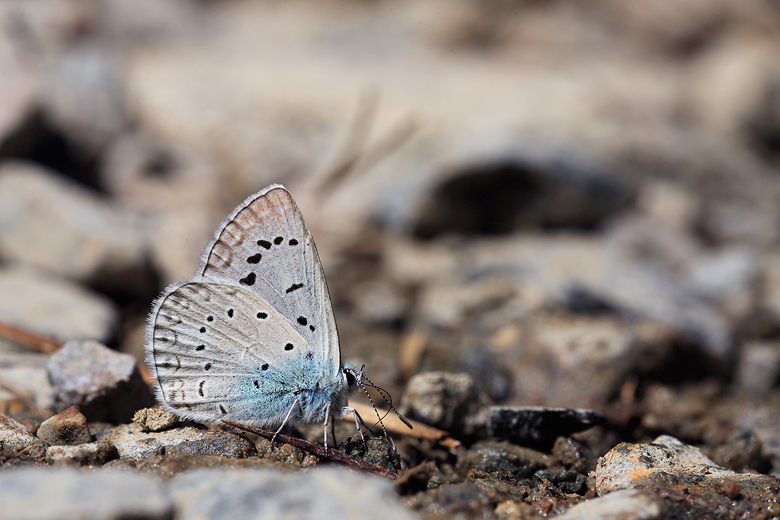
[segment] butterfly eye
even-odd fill
[[[356,381],[355,377],[351,370],[346,370],[345,373],[347,380],[348,386],[351,387],[355,385]]]

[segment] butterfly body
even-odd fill
[[[246,199],[220,226],[204,252],[193,278],[169,286],[154,303],[146,333],[147,362],[156,384],[157,397],[166,409],[181,417],[202,422],[216,422],[226,419],[261,427],[272,427],[288,423],[326,422],[330,415],[341,417],[352,411],[347,405],[349,395],[363,384],[363,371],[341,362],[337,331],[326,283],[312,237],[294,200],[283,186],[271,185]]]

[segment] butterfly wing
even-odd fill
[[[314,360],[314,351],[293,325],[253,292],[230,281],[217,279],[215,283],[187,282],[173,285],[155,303],[147,333],[147,363],[156,382],[159,401],[170,411],[182,417],[205,422],[213,422],[223,418],[264,427],[280,424],[295,399],[296,389],[312,387],[318,378]]]
[[[200,277],[203,281],[229,279],[247,288],[269,305],[293,326],[312,348],[322,374],[335,377],[341,364],[337,329],[325,278],[312,236],[296,203],[289,192],[282,185],[271,185],[250,196],[224,220],[204,252],[194,280]]]

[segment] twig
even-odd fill
[[[44,353],[54,353],[62,347],[62,343],[53,339],[37,334],[0,321],[0,337],[33,350]]]
[[[397,474],[383,469],[375,465],[331,448],[326,450],[323,446],[300,439],[279,434],[275,437],[280,443],[285,443],[312,454],[320,458],[335,462],[394,480],[397,478]],[[254,427],[233,421],[222,419],[222,422],[232,427],[261,436],[266,439],[271,440],[275,436],[274,432]]]

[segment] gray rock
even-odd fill
[[[43,462],[46,452],[47,444],[36,437],[20,423],[8,416],[0,413],[0,466],[8,464],[14,464],[22,462]]]
[[[43,422],[38,429],[37,436],[52,446],[71,445],[76,445],[91,442],[91,437],[86,418],[80,411],[79,407],[74,405],[51,417]]]
[[[53,388],[49,381],[46,366],[49,355],[36,352],[14,344],[0,340],[0,377],[3,387],[0,391],[0,401],[14,401],[20,398],[43,416],[51,415],[53,406]]]
[[[742,318],[754,310],[760,273],[757,254],[752,250],[742,247],[730,247],[717,252],[702,256],[694,261],[689,268],[689,282],[694,293],[715,304],[733,318]]]
[[[492,474],[497,473],[511,474],[516,479],[530,478],[539,470],[547,469],[554,463],[554,459],[548,455],[532,449],[515,445],[505,441],[498,442],[494,441],[479,441],[459,456],[457,467],[460,473],[465,474],[474,469]]]
[[[596,491],[600,496],[619,490],[639,487],[664,498],[669,516],[684,514],[693,517],[708,517],[711,511],[726,509],[734,514],[730,518],[748,517],[768,503],[780,499],[780,480],[771,476],[753,473],[739,473],[719,466],[701,453],[699,449],[681,442],[673,437],[664,435],[657,438],[650,444],[635,444],[621,443],[600,459],[595,472]]]
[[[473,379],[467,374],[456,374],[444,372],[423,372],[412,377],[407,384],[398,410],[408,418],[414,419],[449,432],[454,436],[475,434],[486,427],[486,400],[478,391]]]
[[[628,489],[610,493],[602,497],[586,501],[574,506],[561,515],[555,517],[561,520],[653,520],[665,518],[666,509],[662,500],[658,497],[646,492],[636,489]]]
[[[229,518],[238,519],[250,519],[306,518],[312,520],[337,518],[345,520],[364,519],[368,511],[376,518],[410,519],[415,517],[405,509],[394,495],[391,483],[386,480],[337,468],[318,468],[308,472],[288,473],[266,470],[225,471],[221,470],[194,470],[175,480],[170,486],[170,491],[177,508],[178,518],[183,520]]]
[[[0,320],[27,330],[62,341],[91,338],[106,341],[112,336],[117,319],[117,311],[114,304],[106,298],[73,283],[56,276],[30,268],[9,267],[0,269],[0,294],[15,296],[11,298],[0,298]]]
[[[121,459],[145,459],[152,455],[159,454],[172,450],[184,455],[216,455],[228,458],[245,458],[256,454],[255,446],[244,438],[231,433],[190,427],[184,427],[158,432],[144,432],[139,424],[130,424],[117,426],[96,435],[99,440],[107,440],[116,446]]]
[[[145,408],[137,411],[133,417],[133,422],[139,425],[144,432],[155,432],[164,430],[170,428],[179,422],[178,418],[173,414],[164,410],[159,407],[154,408]]]
[[[594,410],[573,409],[545,407],[511,407],[491,406],[488,424],[488,432],[491,437],[506,440],[518,445],[536,447],[542,449],[550,449],[558,436],[567,436],[604,423],[606,419],[603,414]]]
[[[103,441],[69,446],[49,446],[46,451],[46,462],[53,465],[90,466],[99,466],[104,464],[109,461],[119,458],[119,455],[115,446],[108,441],[102,440]]]
[[[766,398],[773,390],[780,375],[780,343],[771,341],[754,341],[745,343],[741,346],[737,363],[734,383],[736,388],[750,396],[760,398]]]
[[[132,356],[116,352],[95,341],[69,341],[48,360],[47,365],[50,380],[55,389],[55,403],[60,410],[77,404],[89,421],[128,422],[137,410],[154,404],[154,399],[148,387],[140,377],[135,360]]]
[[[0,520],[59,520],[63,519],[84,520],[118,520],[132,518],[154,520],[167,520],[172,517],[173,509],[171,501],[160,482],[148,476],[127,472],[105,471],[83,471],[67,468],[54,468],[45,470],[30,468],[21,468],[4,471],[0,474]]]
[[[134,290],[147,271],[144,264],[145,243],[140,222],[134,215],[110,206],[96,195],[42,167],[20,162],[6,162],[0,168],[0,249],[5,259],[36,266],[72,279],[87,280],[107,286]]]

